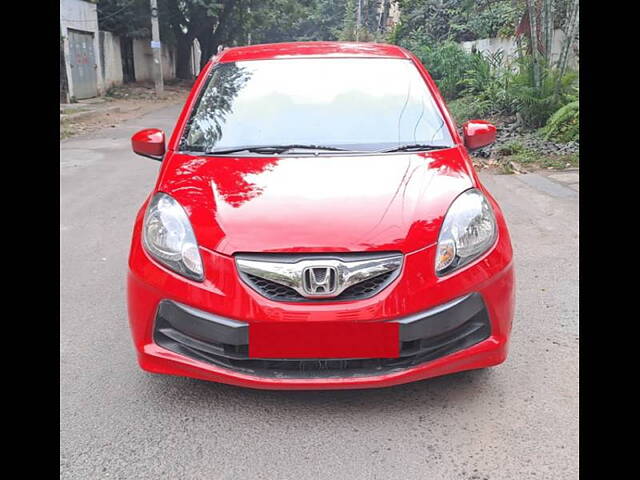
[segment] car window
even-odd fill
[[[294,58],[290,59],[260,60],[223,63],[215,66],[190,117],[180,145],[181,150],[200,151],[240,147],[298,144],[331,146],[353,150],[379,150],[405,144],[426,144],[440,146],[452,146],[452,139],[448,128],[426,84],[414,64],[409,59],[383,58]]]

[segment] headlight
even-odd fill
[[[162,193],[157,193],[150,202],[145,215],[143,226],[143,243],[148,253],[165,266],[178,273],[194,280],[202,281],[204,277],[202,263],[194,233],[188,218],[180,204],[169,195]]]
[[[490,205],[482,193],[476,189],[470,189],[457,197],[450,207],[445,217],[440,233],[437,247],[435,269],[437,275],[444,275],[470,262],[488,250],[493,244],[497,235],[497,228],[494,214]]]

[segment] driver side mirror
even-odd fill
[[[165,135],[163,131],[158,129],[146,129],[140,131],[133,135],[131,139],[133,152],[139,155],[154,159],[158,161],[162,161],[165,151]]]
[[[477,149],[488,145],[496,141],[496,127],[491,123],[481,120],[471,120],[462,124],[463,131],[464,143],[467,148],[471,150]]]

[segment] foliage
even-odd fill
[[[579,166],[579,157],[577,153],[563,154],[541,154],[534,150],[525,146],[520,142],[516,140],[504,144],[498,147],[496,153],[496,158],[500,166],[505,173],[512,173],[517,170],[521,172],[521,168],[517,167],[527,166],[536,168],[543,168],[562,169],[568,167],[575,167]]]
[[[511,36],[520,18],[522,11],[521,7],[515,4],[511,0],[505,1],[487,1],[473,2],[473,8],[466,10],[463,23],[452,25],[452,33],[459,38],[466,40],[470,40],[486,38]]]
[[[339,40],[344,41],[351,41],[355,40],[356,20],[356,0],[345,0],[344,11],[342,27],[339,33]]]
[[[487,113],[509,113],[514,110],[515,102],[511,89],[514,74],[511,65],[505,61],[503,52],[500,50],[491,54],[484,54],[477,52],[472,55],[469,63],[469,67],[465,72],[460,83],[463,87],[462,94],[467,95],[474,95],[479,101],[489,105]]]
[[[526,0],[398,0],[401,14],[400,21],[385,38],[378,30],[380,0],[371,0],[362,3],[362,24],[356,33],[359,41],[385,41],[398,44],[414,52],[424,64],[448,102],[453,116],[459,122],[475,117],[494,114],[519,114],[525,127],[538,128],[544,126],[543,133],[547,138],[562,139],[576,138],[579,127],[579,106],[573,93],[577,75],[573,72],[562,74],[539,59],[535,67],[531,55],[522,50],[515,61],[507,62],[501,51],[490,55],[465,51],[457,42],[512,34],[526,11]],[[201,66],[215,53],[218,46],[289,41],[328,40],[355,40],[357,0],[158,0],[161,37],[164,43],[177,45],[176,65],[179,78],[190,78],[189,60],[191,44],[196,37],[202,49]],[[148,0],[99,0],[98,5],[100,28],[119,35],[148,37],[150,33],[149,8]],[[552,0],[552,19],[556,27],[564,25],[573,0]]]
[[[559,108],[548,120],[543,130],[545,140],[551,139],[563,142],[576,141],[579,139],[579,100],[575,100]]]
[[[485,100],[481,100],[475,96],[471,95],[452,100],[448,102],[448,108],[456,123],[459,125],[469,120],[481,118],[485,116],[489,113],[491,106],[489,102]]]
[[[375,1],[363,2],[361,16],[361,25],[357,29],[357,0],[345,0],[343,10],[342,25],[338,33],[338,40],[343,41],[377,41],[380,39],[377,30],[377,10],[379,2]]]
[[[516,140],[512,140],[514,141],[507,142],[499,146],[497,150],[497,154],[501,156],[509,156],[521,154],[527,154],[528,150],[524,146],[522,143]]]
[[[533,78],[533,62],[531,57],[523,56],[518,62],[518,70],[511,80],[509,88],[509,94],[513,100],[514,108],[521,116],[524,126],[531,128],[538,128],[544,125],[551,115],[562,106],[570,101],[577,77],[576,72],[568,72],[561,76],[557,70],[542,64],[540,71],[540,87],[535,88]]]
[[[290,27],[282,28],[287,40],[308,41],[333,40],[337,40],[344,21],[345,7],[346,0],[319,0],[311,1],[307,0],[306,2],[297,2],[303,4],[304,10],[300,18],[292,20],[288,19]],[[275,41],[273,37],[268,41]]]
[[[552,114],[564,105],[573,100],[577,76],[575,72],[568,72],[560,77],[558,70],[539,63],[540,87],[536,88],[533,81],[533,66],[531,57],[525,55],[512,61],[506,61],[503,52],[499,51],[492,54],[470,53],[464,51],[457,43],[446,41],[432,46],[423,44],[411,36],[405,43],[421,60],[448,101],[451,112],[457,122],[492,114],[519,114],[525,128],[538,128],[544,125]],[[567,125],[550,136],[568,132],[561,138],[570,138],[578,128],[576,121],[572,121],[571,126]]]
[[[401,23],[398,29],[397,40],[401,41],[420,29],[424,41],[430,43],[452,40],[458,42],[511,34],[520,18],[523,10],[523,1],[498,0],[398,0],[401,14]]]
[[[176,71],[179,78],[191,78],[190,51],[194,39],[198,39],[202,53],[200,68],[214,55],[220,45],[232,46],[253,43],[266,43],[288,41],[337,40],[345,20],[345,4],[350,0],[158,0],[160,35],[163,43],[177,46]],[[148,0],[100,0],[98,6],[100,28],[121,36],[146,38],[150,37],[150,8]],[[370,1],[363,10],[363,19],[365,26],[376,21],[374,11],[378,2]],[[363,28],[362,40],[372,39]]]
[[[539,65],[541,78],[539,88],[534,87],[532,58],[528,56],[523,56],[513,62],[505,62],[502,52],[490,54],[473,53],[468,55],[463,62],[467,66],[462,73],[452,68],[444,71],[446,77],[439,80],[447,92],[452,92],[450,85],[456,85],[454,92],[466,100],[455,107],[461,109],[459,116],[463,117],[486,114],[519,114],[524,127],[538,128],[544,125],[554,112],[564,105],[576,99],[575,92],[577,74],[570,71],[561,76],[558,70],[547,66],[543,63]],[[574,120],[570,129],[567,124],[566,129],[570,131],[567,138],[571,136],[573,131],[577,131],[577,125]],[[454,78],[446,78],[452,74]],[[450,62],[444,61],[445,66]]]
[[[147,37],[151,36],[150,10],[150,5],[148,1],[142,0],[100,0],[97,6],[98,20],[100,30],[109,31],[116,35],[136,38]]]
[[[415,54],[425,66],[436,83],[442,94],[448,99],[457,97],[462,91],[464,87],[461,83],[466,71],[470,69],[474,56],[464,51],[457,43],[448,41],[433,45],[421,43],[418,32],[417,38],[412,36],[404,45]]]

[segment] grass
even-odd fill
[[[496,153],[496,159],[503,173],[515,173],[514,165],[522,166],[524,170],[545,169],[561,169],[573,167],[579,167],[579,154],[575,153],[567,154],[558,154],[542,155],[532,150],[527,148],[518,141],[513,141],[500,146]]]
[[[62,109],[62,113],[66,115],[76,113],[77,113],[87,110],[83,107],[71,107],[69,108],[64,108]]]
[[[62,140],[71,136],[75,133],[75,130],[67,121],[63,120],[60,123],[60,140]]]

